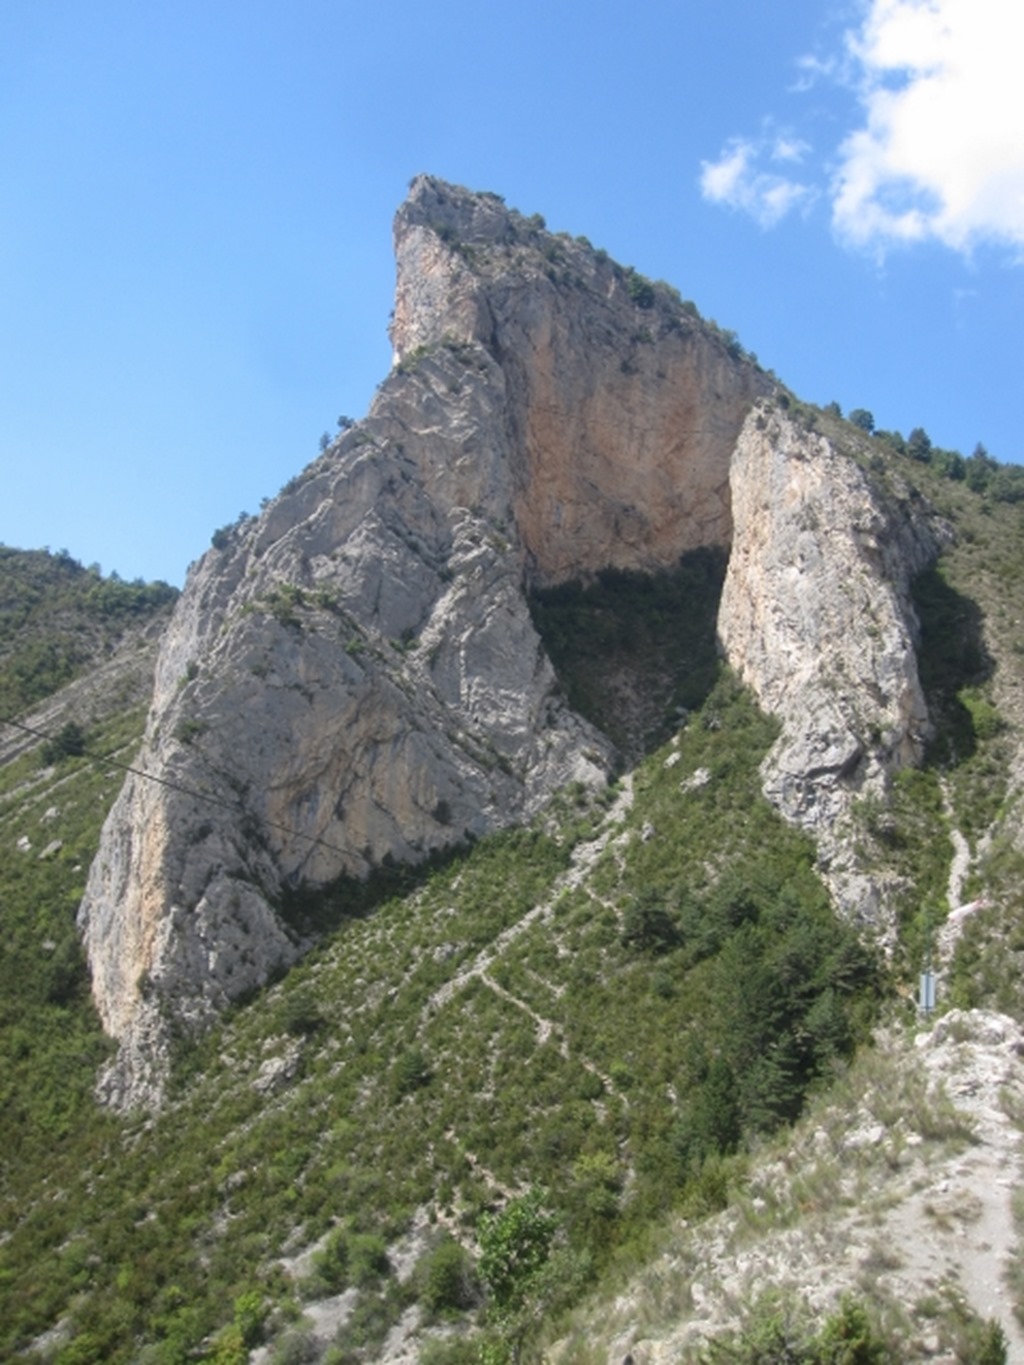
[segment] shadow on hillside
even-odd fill
[[[418,863],[399,863],[389,856],[364,879],[345,874],[319,887],[303,882],[283,889],[276,907],[281,920],[302,937],[318,939],[337,930],[349,921],[366,918],[387,901],[407,896],[426,883],[435,872],[464,855],[472,842],[465,838],[443,849],[436,850]]]
[[[929,747],[927,763],[944,765],[964,761],[976,751],[978,738],[978,713],[967,706],[963,697],[964,689],[977,687],[992,676],[994,663],[985,646],[982,627],[983,615],[977,603],[959,593],[947,583],[937,566],[917,575],[910,589],[921,627],[918,660],[919,675],[936,733]]]
[[[684,555],[675,568],[654,575],[606,568],[589,585],[576,581],[530,593],[530,612],[571,706],[610,737],[627,763],[634,763],[664,742],[678,727],[685,711],[698,707],[707,696],[721,669],[715,625],[728,561],[724,550],[706,547]]]

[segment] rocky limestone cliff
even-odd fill
[[[399,274],[391,339],[400,365],[424,346],[479,346],[500,366],[505,389],[510,490],[515,521],[530,579],[541,584],[559,583],[610,566],[648,570],[673,565],[686,549],[730,543],[729,457],[752,400],[774,388],[767,376],[736,354],[735,344],[703,326],[667,285],[653,284],[567,236],[553,236],[508,211],[492,196],[454,197],[448,187],[421,179],[395,221]]]
[[[750,413],[730,464],[734,536],[718,619],[719,636],[725,655],[766,711],[780,719],[783,732],[764,764],[765,793],[784,816],[816,837],[820,868],[844,912],[879,925],[886,911],[883,885],[859,873],[850,848],[848,819],[852,799],[868,792],[881,793],[894,770],[920,762],[929,732],[928,715],[918,676],[915,648],[917,624],[910,597],[911,578],[935,560],[944,530],[920,500],[903,487],[887,493],[824,436],[791,419],[784,410],[766,403]]]
[[[285,889],[363,875],[387,860],[408,861],[529,816],[565,781],[601,782],[615,759],[608,741],[567,707],[530,617],[526,589],[587,576],[606,566],[655,571],[700,545],[732,548],[721,633],[727,655],[784,727],[767,785],[792,819],[830,808],[825,788],[915,757],[925,720],[913,665],[906,578],[929,552],[926,534],[903,530],[855,465],[756,404],[776,385],[672,290],[619,267],[584,242],[550,234],[497,200],[419,177],[396,219],[395,365],[364,420],[344,434],[261,514],[224,532],[192,572],[161,651],[144,750],[108,821],[80,913],[99,1011],[121,1047],[102,1084],[113,1104],[157,1102],[175,1029],[191,1029],[295,959],[307,945],[278,913]],[[867,691],[847,704],[834,691],[846,679]]]

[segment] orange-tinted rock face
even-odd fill
[[[517,521],[533,574],[543,584],[589,575],[606,566],[648,570],[672,566],[685,551],[704,545],[728,546],[732,533],[728,474],[730,453],[752,397],[751,375],[731,373],[736,367],[696,334],[669,333],[653,351],[640,342],[626,370],[607,344],[584,345],[587,364],[571,363],[573,341],[562,317],[555,317],[533,351],[522,394],[523,476],[516,497]]]
[[[432,347],[479,342],[499,362],[505,382],[506,418],[511,433],[515,516],[530,579],[543,585],[592,574],[606,566],[650,570],[674,564],[687,549],[730,543],[729,462],[736,437],[754,398],[769,391],[772,383],[753,365],[737,358],[714,330],[702,324],[668,287],[647,282],[572,239],[545,234],[485,201],[421,178],[396,221],[398,280],[392,335],[398,362]]]

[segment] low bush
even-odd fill
[[[464,1247],[451,1236],[446,1236],[438,1245],[423,1255],[417,1265],[414,1279],[419,1300],[429,1315],[441,1318],[464,1312],[474,1306],[480,1299],[480,1286],[472,1259]]]
[[[745,1325],[739,1331],[715,1340],[705,1350],[701,1358],[705,1365],[900,1365],[902,1357],[898,1350],[885,1341],[873,1324],[864,1305],[848,1296],[819,1331],[814,1330],[806,1307],[798,1301],[769,1293],[757,1302]]]

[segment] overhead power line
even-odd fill
[[[110,756],[92,754],[86,749],[80,756],[96,766],[101,764],[118,769],[176,792],[224,809],[241,818],[251,817],[251,813],[235,803],[208,793],[201,792],[152,773],[147,772]],[[261,821],[267,828],[271,828],[345,856],[345,850],[317,836],[311,835],[275,821],[265,819]],[[53,736],[41,730],[9,717],[0,717],[0,722],[42,740],[52,743],[57,742]]]

